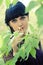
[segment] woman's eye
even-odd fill
[[[19,19],[24,20],[26,18],[23,16]]]
[[[18,21],[16,20],[18,19],[13,19],[14,22]]]

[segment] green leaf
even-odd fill
[[[6,51],[7,53],[8,48],[8,44],[10,40],[10,34],[4,36],[6,37],[3,39],[3,45],[1,49],[1,51],[5,53]]]
[[[17,61],[19,57],[19,52],[17,53],[16,54],[12,59],[7,62],[6,61],[6,65],[13,65],[11,64],[15,65],[15,64]]]
[[[40,3],[43,2],[43,0],[36,0],[39,1]]]
[[[39,7],[41,8],[38,8],[36,12],[35,12],[37,16],[37,20],[39,20],[37,22],[39,27],[43,26],[43,6]]]
[[[3,2],[3,0],[0,0],[0,6]]]
[[[30,24],[29,23],[30,27],[30,29],[33,33],[35,31],[34,27]]]
[[[0,36],[0,49],[2,47],[3,43],[3,39],[1,35]]]
[[[23,46],[21,50],[20,48],[20,58],[21,56],[23,60],[24,59],[26,55],[25,54],[25,47]]]
[[[5,1],[7,8],[9,7],[10,3],[11,0],[5,0]]]
[[[15,4],[19,1],[17,0],[13,0],[13,2],[11,3]]]
[[[31,55],[35,58],[36,58],[36,51],[33,47],[30,52]]]
[[[29,54],[31,50],[31,43],[26,42],[28,43],[28,45],[25,50],[26,56],[25,60],[27,60],[29,56]]]
[[[3,44],[8,44],[8,43],[10,40],[10,35],[8,34],[7,36],[6,34],[3,42]]]
[[[33,47],[38,48],[38,46],[39,40],[34,38],[35,37],[31,38],[30,37],[29,42],[30,42],[32,47],[35,48]]]
[[[13,33],[15,37],[19,35],[19,33],[17,31]]]
[[[7,47],[6,55],[10,54],[9,53],[12,49],[10,45]]]
[[[38,1],[30,1],[29,5],[26,7],[26,12],[30,11],[31,10],[40,3],[36,2]]]
[[[4,61],[1,57],[0,60],[0,65],[5,65]]]
[[[39,42],[39,40],[37,39],[33,39],[33,43],[32,43],[35,48],[38,48]]]

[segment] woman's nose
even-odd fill
[[[24,24],[21,23],[19,23],[19,27],[20,27]]]

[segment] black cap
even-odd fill
[[[28,13],[25,13],[25,6],[22,4],[24,3],[18,2],[17,1],[16,5],[13,5],[6,10],[5,17],[5,22],[8,26],[9,24],[8,25],[9,21],[20,16],[26,15]]]

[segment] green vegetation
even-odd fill
[[[30,29],[32,33],[28,34],[26,32],[26,35],[22,38],[21,39],[21,40],[25,39],[25,40],[24,44],[20,47],[18,48],[18,52],[16,53],[14,58],[10,60],[5,63],[4,62],[3,58],[2,58],[5,53],[7,57],[8,53],[9,55],[9,51],[11,51],[12,47],[11,47],[13,40],[14,39],[11,40],[10,38],[13,34],[14,36],[14,38],[18,35],[20,34],[18,32],[14,32],[12,35],[10,31],[9,30],[8,32],[9,28],[6,33],[6,31],[2,31],[0,34],[0,65],[13,65],[11,64],[15,65],[15,64],[20,56],[22,59],[20,60],[24,59],[27,60],[29,55],[29,52],[35,59],[36,57],[36,52],[35,48],[38,48],[38,45],[42,31],[41,33],[40,28],[41,27],[43,26],[43,2],[42,4],[43,0],[35,0],[37,1],[31,0],[29,4],[26,9],[26,13],[28,11],[30,11],[37,6],[40,5],[40,6],[35,12],[36,17],[37,15],[37,20],[38,28],[35,29],[30,23]],[[12,3],[10,1],[12,0],[5,0],[6,7],[8,8],[10,4],[13,4],[11,3],[15,4],[18,0],[13,0]],[[0,5],[2,5],[3,1],[4,0],[0,0]],[[34,20],[34,17],[33,18]],[[0,25],[1,25],[1,24],[0,23]],[[26,57],[26,58],[25,59],[25,57]]]

